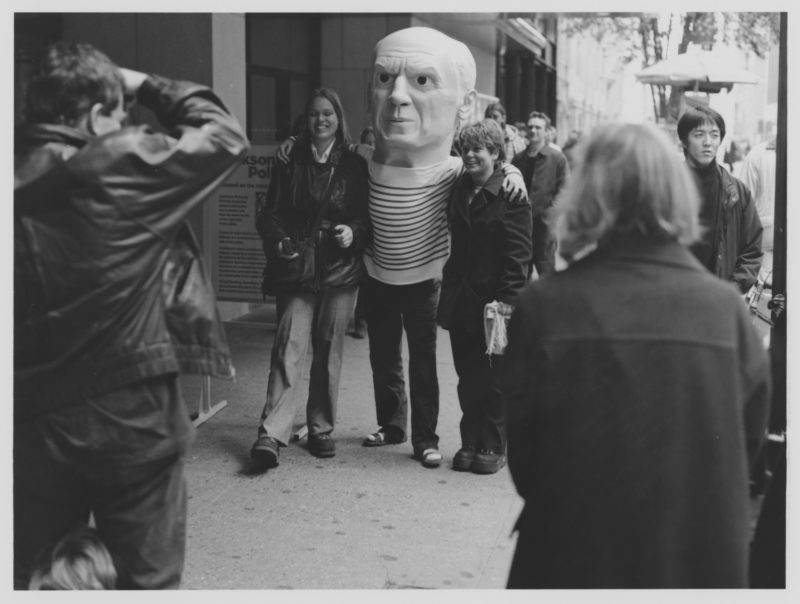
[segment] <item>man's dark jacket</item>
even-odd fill
[[[494,300],[511,304],[527,282],[527,270],[531,254],[531,206],[526,198],[514,202],[510,201],[501,189],[504,176],[502,169],[497,169],[469,203],[473,183],[470,174],[463,174],[455,186],[448,210],[451,233],[451,252],[444,269],[438,312],[438,321],[444,328],[470,332],[483,331],[483,311],[486,304]]]
[[[179,371],[193,371],[231,378],[233,369],[212,290],[204,272],[198,248],[185,219],[226,178],[249,148],[240,126],[210,89],[200,85],[150,77],[139,88],[136,101],[154,111],[167,132],[162,134],[146,126],[131,127],[94,139],[75,129],[57,125],[32,125],[21,128],[15,140],[15,218],[14,325],[15,412],[24,415],[39,415],[142,380]]]
[[[724,280],[735,282],[741,293],[745,293],[756,283],[763,258],[761,246],[763,227],[749,189],[738,179],[733,176],[723,167],[715,164],[719,179],[719,191],[716,203],[720,206],[719,218],[714,229],[708,236],[711,240],[712,249],[716,250],[716,256],[710,260],[709,270]]]
[[[610,243],[565,269],[535,282],[520,294],[510,325],[502,385],[508,405],[508,461],[513,481],[526,503],[517,524],[520,539],[508,583],[512,587],[567,588],[729,588],[746,586],[750,529],[749,471],[766,434],[770,387],[769,359],[736,288],[711,275],[678,243],[647,242],[633,237]]]
[[[547,144],[533,156],[529,158],[527,149],[513,157],[512,164],[521,171],[528,191],[534,218],[546,218],[557,196],[562,189],[569,174],[569,166],[563,153]]]

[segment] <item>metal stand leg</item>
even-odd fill
[[[206,376],[203,380],[201,392],[199,400],[197,416],[192,419],[195,426],[199,426],[227,406],[227,400],[220,401],[213,405],[211,403],[211,378]]]

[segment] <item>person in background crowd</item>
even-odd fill
[[[488,355],[484,332],[484,307],[491,302],[499,302],[503,315],[510,316],[515,297],[526,283],[531,251],[531,209],[528,199],[511,199],[501,189],[505,144],[503,132],[495,121],[488,119],[463,129],[459,134],[465,170],[456,185],[449,210],[452,239],[451,252],[443,272],[442,290],[438,310],[439,324],[449,331],[455,368],[458,375],[458,396],[463,415],[460,423],[461,447],[453,458],[453,470],[483,474],[497,473],[506,463],[505,402],[497,382],[498,357]]]
[[[402,356],[402,337],[404,330],[408,341],[412,446],[414,458],[427,468],[439,468],[443,459],[438,447],[439,388],[436,355],[437,332],[436,312],[441,284],[441,272],[449,252],[447,205],[454,184],[465,168],[460,157],[451,155],[455,133],[469,116],[474,105],[476,68],[468,47],[432,28],[412,27],[393,32],[376,43],[371,94],[376,141],[375,148],[360,144],[358,151],[367,161],[369,172],[369,212],[374,236],[364,255],[368,277],[362,289],[365,300],[378,429],[364,439],[363,445],[370,448],[406,442],[408,407]],[[519,170],[505,164],[503,189],[521,197],[526,194]],[[280,160],[291,146],[292,140],[285,141],[277,153]]]
[[[737,139],[735,138],[730,141],[727,151],[725,151],[723,163],[730,173],[740,179],[742,163],[750,150],[750,142],[746,139],[741,138]]]
[[[359,138],[359,142],[368,146],[375,147],[376,140],[373,126],[366,126],[362,131]]]
[[[576,167],[575,163],[577,152],[577,146],[582,138],[583,134],[580,130],[572,130],[569,135],[563,146],[562,151],[567,161],[571,173]]]
[[[750,191],[763,228],[762,247],[764,254],[762,267],[768,271],[772,269],[772,257],[774,241],[774,222],[776,163],[776,139],[774,138],[756,145],[744,159],[740,173],[740,178],[743,183]]]
[[[94,530],[87,528],[82,528],[68,534],[40,557],[34,568],[29,585],[29,590],[112,590],[116,588],[117,572],[107,548]]]
[[[31,78],[25,102],[26,123],[15,136],[14,245],[14,586],[27,587],[34,555],[76,527],[89,524],[90,514],[119,571],[120,589],[178,588],[183,570],[186,528],[185,452],[195,433],[177,381],[180,370],[232,378],[233,368],[213,293],[202,266],[202,257],[186,219],[239,164],[250,147],[241,128],[213,91],[203,85],[172,80],[117,67],[105,54],[88,44],[57,43],[48,49]],[[165,127],[165,134],[145,126],[126,126],[126,98],[151,109]]]
[[[563,153],[551,147],[547,141],[547,130],[551,122],[545,114],[533,111],[528,117],[528,127],[530,142],[527,150],[516,155],[512,162],[522,173],[527,186],[533,213],[533,224],[532,231],[533,253],[528,272],[530,277],[535,266],[539,278],[555,270],[555,244],[549,224],[549,214],[556,197],[562,189],[569,173],[569,167]]]
[[[562,151],[562,149],[557,143],[557,131],[555,127],[551,125],[547,129],[547,141],[550,146],[558,151]]]
[[[505,108],[501,103],[495,102],[488,105],[485,111],[485,117],[492,119],[499,124],[504,134],[504,155],[509,161],[518,153],[524,151],[527,146],[527,140],[524,134],[520,133],[517,127],[506,123],[507,116]]]
[[[276,296],[278,325],[272,350],[266,400],[251,453],[254,471],[262,471],[279,465],[279,447],[289,445],[295,414],[295,393],[308,344],[312,340],[313,356],[306,409],[309,451],[318,458],[335,456],[334,429],[345,331],[354,310],[359,285],[364,277],[362,253],[370,238],[366,182],[366,164],[358,155],[348,150],[349,136],[340,99],[333,90],[322,88],[312,92],[305,106],[306,124],[288,164],[278,163],[270,183],[264,208],[256,218],[256,226],[262,241],[267,263],[263,291]],[[300,255],[302,242],[315,241],[313,268],[308,276],[295,269],[304,258]]]
[[[685,247],[699,236],[697,191],[690,174],[664,134],[649,124],[610,124],[594,129],[578,168],[557,204],[559,253],[571,264],[563,271],[530,285],[518,298],[508,331],[509,340],[500,384],[508,401],[508,460],[512,478],[526,504],[517,522],[518,540],[508,580],[508,588],[746,588],[750,531],[749,472],[765,440],[770,396],[770,362],[737,291],[706,272]]]
[[[703,235],[691,248],[698,260],[711,272],[724,280],[734,282],[742,294],[746,293],[757,280],[763,254],[761,249],[762,225],[748,189],[725,169],[717,164],[716,155],[721,141],[725,136],[725,124],[721,115],[709,107],[699,106],[687,110],[679,119],[677,126],[678,137],[683,147],[686,163],[694,177],[701,195],[700,219]]]
[[[357,339],[362,339],[366,337],[367,333],[367,327],[365,305],[363,300],[363,296],[359,295],[357,301],[351,326],[348,329],[347,334]],[[368,126],[362,130],[359,139],[360,143],[371,147],[375,147],[375,140],[374,127]]]

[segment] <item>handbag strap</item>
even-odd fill
[[[330,188],[336,165],[334,162],[331,167],[328,180],[322,196],[322,201],[319,207],[311,232],[311,237],[313,238],[319,229],[326,209],[328,205]]]

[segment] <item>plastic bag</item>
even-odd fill
[[[500,355],[504,354],[508,342],[507,331],[507,325],[511,315],[512,308],[508,305],[495,301],[486,304],[484,310],[484,331],[487,355]]]

